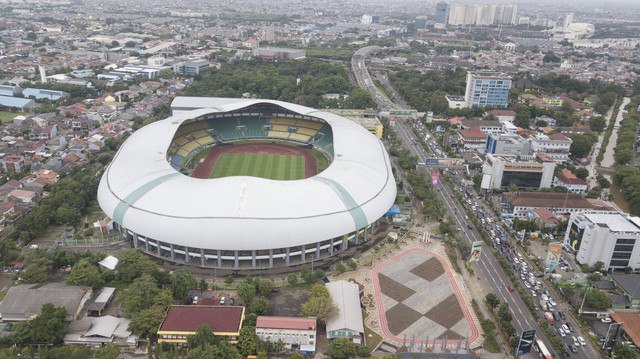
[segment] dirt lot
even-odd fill
[[[277,294],[271,294],[270,299],[272,307],[272,311],[271,315],[276,316],[285,316],[298,317],[302,316],[301,309],[301,304],[307,301],[310,295],[310,290],[306,289],[297,289],[281,288]]]

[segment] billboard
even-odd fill
[[[534,340],[536,330],[529,330],[527,331],[523,331],[519,341],[518,347],[516,351],[516,357],[530,353]]]
[[[620,334],[622,330],[623,323],[611,323],[607,332],[607,334],[603,343],[602,349],[606,351],[610,352],[618,339]]]
[[[558,264],[561,257],[562,251],[562,243],[556,242],[554,243],[549,243],[548,247],[546,259],[546,265],[547,271],[552,271]]]
[[[474,241],[472,244],[470,257],[469,258],[469,262],[474,262],[478,261],[482,251],[482,246],[484,242],[482,241]]]
[[[436,172],[433,173],[431,177],[432,183],[432,187],[436,187],[438,185],[439,181],[439,179],[440,173],[436,171]]]

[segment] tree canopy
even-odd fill
[[[117,255],[118,259],[118,263],[116,267],[117,278],[123,282],[130,283],[136,279],[146,274],[153,275],[158,271],[157,265],[148,257],[134,249],[128,249],[121,252]]]
[[[13,331],[14,341],[19,344],[56,344],[62,341],[65,331],[65,322],[67,315],[65,307],[56,307],[52,304],[48,303],[42,306],[40,314],[35,318],[29,321],[16,324]]]
[[[312,287],[312,292],[308,301],[302,304],[302,311],[304,315],[314,317],[321,323],[326,323],[326,320],[338,314],[339,310],[333,301],[328,291],[324,285],[320,284],[317,284]]]

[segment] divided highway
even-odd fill
[[[525,330],[535,329],[537,337],[543,341],[549,350],[554,352],[548,340],[533,318],[521,297],[517,291],[511,292],[507,288],[513,285],[486,244],[483,244],[483,253],[480,261],[473,263],[473,268],[480,282],[488,293],[493,292],[499,295],[502,301],[508,303],[513,315],[513,324],[519,333]],[[359,86],[370,93],[381,110],[402,109],[387,97],[375,84],[371,78],[365,63],[367,57],[382,49],[377,46],[372,46],[359,49],[352,58],[352,68]],[[471,243],[475,241],[482,241],[480,234],[471,221],[465,219],[465,211],[448,186],[441,184],[439,193],[450,215],[454,219],[456,227],[462,229],[462,235]],[[425,163],[426,158],[435,156],[428,154],[417,139],[412,131],[403,120],[395,120],[395,130],[401,139],[404,146],[411,151],[412,155],[417,156],[419,163]],[[599,353],[592,348],[590,344],[579,349],[572,357],[589,359],[600,357]],[[432,171],[428,166],[419,166],[425,175],[431,175]],[[539,355],[535,351],[525,357],[533,358]],[[494,216],[490,210],[485,210],[486,216]]]

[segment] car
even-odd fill
[[[554,301],[554,300],[550,298],[549,300],[549,304],[554,307],[558,304]]]
[[[225,303],[226,299],[224,296],[220,298],[220,303],[221,305]]]
[[[468,215],[465,215],[465,220],[469,220],[469,219]]]
[[[585,346],[586,346],[586,341],[582,336],[578,336],[578,338],[577,338],[580,344],[580,345]]]
[[[530,278],[534,278],[536,276],[532,273],[534,272],[529,272],[528,275]]]
[[[570,348],[573,353],[577,353],[577,349],[575,345],[575,343],[571,345],[570,344]]]
[[[537,294],[535,290],[532,290],[530,291],[533,297],[537,297]]]
[[[565,337],[566,335],[566,334],[562,328],[558,328],[558,332],[561,337]]]
[[[476,207],[474,206],[472,206],[472,210],[475,211],[476,211]]]
[[[509,285],[508,287],[507,285],[507,290],[510,292],[514,292],[514,290],[513,286]]]
[[[572,336],[571,338],[573,342],[573,346],[574,345],[578,347],[580,346],[580,344],[575,336]]]
[[[613,320],[609,317],[605,318],[602,318],[601,321],[603,323],[611,323],[612,321]]]
[[[559,311],[558,313],[561,319],[564,320],[566,319],[566,316],[564,312],[563,311]]]
[[[529,283],[525,281],[524,283],[525,287],[529,289],[530,287],[531,289],[531,285]]]
[[[575,329],[569,322],[566,322],[566,325],[572,333],[573,331],[574,333]]]
[[[569,329],[566,324],[564,324],[560,327],[566,332],[569,333]]]
[[[199,299],[199,295],[198,297],[197,295],[193,297],[192,305],[193,303],[194,305],[197,304],[197,303]]]
[[[228,302],[229,302],[229,305],[233,305],[235,304],[235,300],[234,298],[230,298]]]

